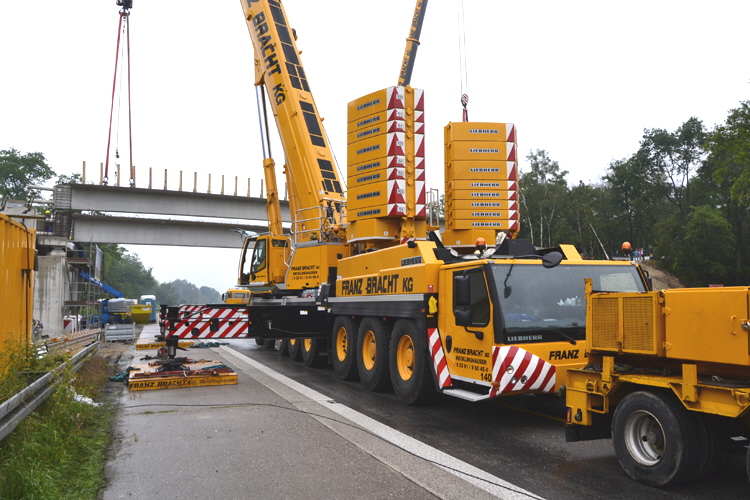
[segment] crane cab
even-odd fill
[[[243,247],[241,255],[238,282],[239,286],[248,286],[252,289],[259,287],[263,290],[270,289],[283,283],[287,271],[289,256],[289,238],[267,234],[246,238],[243,243]]]

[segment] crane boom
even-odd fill
[[[266,90],[285,155],[284,171],[289,189],[292,226],[291,237],[282,234],[278,194],[276,184],[275,161],[264,153],[264,173],[268,190],[268,212],[270,234],[260,236],[255,240],[245,239],[241,256],[238,285],[247,286],[261,292],[276,288],[292,290],[315,287],[335,279],[335,264],[339,255],[347,254],[346,242],[344,185],[341,181],[296,45],[296,33],[290,28],[281,0],[240,0],[254,51],[255,86]],[[254,248],[250,258],[251,242]]]
[[[411,77],[419,44],[419,37],[421,33],[422,26],[427,6],[427,0],[417,0],[413,16],[410,30],[405,49],[398,81],[398,86],[405,86],[410,84]]]
[[[244,15],[254,48],[256,85],[265,85],[276,122],[286,158],[288,175],[291,181],[290,189],[294,190],[301,210],[324,207],[329,201],[339,205],[344,203],[343,187],[327,139],[295,42],[296,35],[289,26],[283,6],[279,0],[241,0]],[[292,220],[296,220],[296,214],[292,214]]]

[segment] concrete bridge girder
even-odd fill
[[[84,215],[78,214],[73,217],[73,240],[80,242],[111,243],[125,245],[129,244],[140,245],[181,246],[219,248],[242,248],[242,238],[234,229],[242,229],[259,233],[267,232],[269,227],[255,225],[203,222],[184,220],[132,218]]]
[[[267,220],[266,211],[266,199],[238,196],[177,191],[78,184],[64,184],[55,187],[55,201],[57,209],[147,214],[263,221]],[[283,222],[290,222],[288,201],[280,201]]]
[[[55,185],[55,208],[61,214],[70,213],[69,222],[63,224],[61,231],[72,236],[73,241],[102,243],[221,248],[242,248],[242,237],[233,229],[242,229],[259,233],[267,232],[266,199],[238,196],[152,189],[76,184]],[[77,211],[128,214],[141,214],[145,217],[130,217],[82,214]],[[288,201],[281,201],[282,220],[286,222],[290,221]],[[204,220],[214,218],[222,222],[208,222]],[[161,218],[157,216],[176,217],[181,219]]]

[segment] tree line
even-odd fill
[[[532,151],[527,157],[531,168],[519,176],[519,194],[521,225],[520,237],[529,239],[537,246],[553,246],[564,243],[575,245],[586,259],[616,255],[625,241],[656,259],[662,269],[672,273],[689,286],[706,286],[710,284],[743,285],[750,283],[750,225],[748,215],[750,211],[750,101],[742,101],[738,107],[730,110],[725,122],[709,130],[699,118],[691,117],[675,130],[645,129],[637,151],[629,157],[611,162],[600,180],[590,184],[567,185],[567,172],[543,150]]]
[[[152,268],[146,268],[140,260],[137,254],[128,253],[123,247],[113,244],[98,244],[104,255],[102,274],[102,281],[117,290],[123,292],[125,297],[137,299],[142,295],[156,295],[157,303],[171,305],[217,303],[221,302],[221,295],[217,290],[206,286],[199,287],[185,280],[180,279],[169,282],[160,283],[152,276]]]

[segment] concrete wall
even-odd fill
[[[57,336],[63,329],[63,317],[67,275],[66,254],[64,250],[53,250],[47,255],[38,257],[38,271],[35,278],[34,311],[34,318],[42,322],[44,326],[43,334],[52,337]]]

